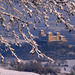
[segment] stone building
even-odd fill
[[[47,41],[64,41],[65,43],[66,39],[62,34],[61,36],[59,32],[57,32],[55,37],[54,35],[53,37],[52,32],[48,32],[46,35],[44,32],[44,30],[41,30],[39,33],[39,39]]]

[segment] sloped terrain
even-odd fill
[[[9,70],[2,68],[0,68],[0,75],[40,75],[35,73],[29,72],[23,72],[17,71]]]
[[[54,59],[75,59],[75,46],[68,45],[66,42],[49,42],[48,44],[48,42],[36,40],[37,43],[39,48],[41,51],[41,52]],[[29,44],[25,43],[22,43],[22,47],[16,46],[15,44],[11,44],[12,48],[16,49],[14,51],[19,58],[25,60],[33,60],[38,59],[36,52],[32,55],[31,53],[30,55],[30,51],[32,48]],[[1,53],[2,53],[4,57],[13,57],[10,51],[5,52],[5,51],[1,51]],[[1,48],[4,50],[5,49],[4,45],[1,45]]]

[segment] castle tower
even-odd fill
[[[47,41],[52,41],[52,32],[48,32],[46,36]]]
[[[57,36],[52,36],[52,41],[56,41],[57,40]]]
[[[44,30],[40,30],[42,31],[39,31],[39,37],[40,39],[43,35],[44,37]]]
[[[61,33],[57,32],[57,41],[59,41],[59,38],[60,34]]]

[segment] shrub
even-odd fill
[[[8,63],[9,61],[5,63],[0,63],[2,65],[0,66],[7,67],[7,64],[9,66],[8,69],[14,69],[12,70],[22,71],[33,72],[38,73],[42,75],[48,75],[46,74],[50,75],[48,74],[53,75],[57,75],[57,73],[60,73],[60,69],[56,67],[51,64],[45,64],[45,66],[42,66],[42,63],[39,61],[33,61],[21,62],[20,64],[16,62],[18,61],[15,60],[11,60],[13,61],[10,61],[9,65]]]

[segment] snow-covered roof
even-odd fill
[[[54,37],[58,37],[56,36],[51,36]]]
[[[41,30],[39,31],[43,31],[45,30]]]
[[[48,32],[47,34],[52,34],[52,32]]]
[[[46,37],[46,34],[45,34],[41,37]]]
[[[64,37],[66,36],[60,35],[60,37]]]

